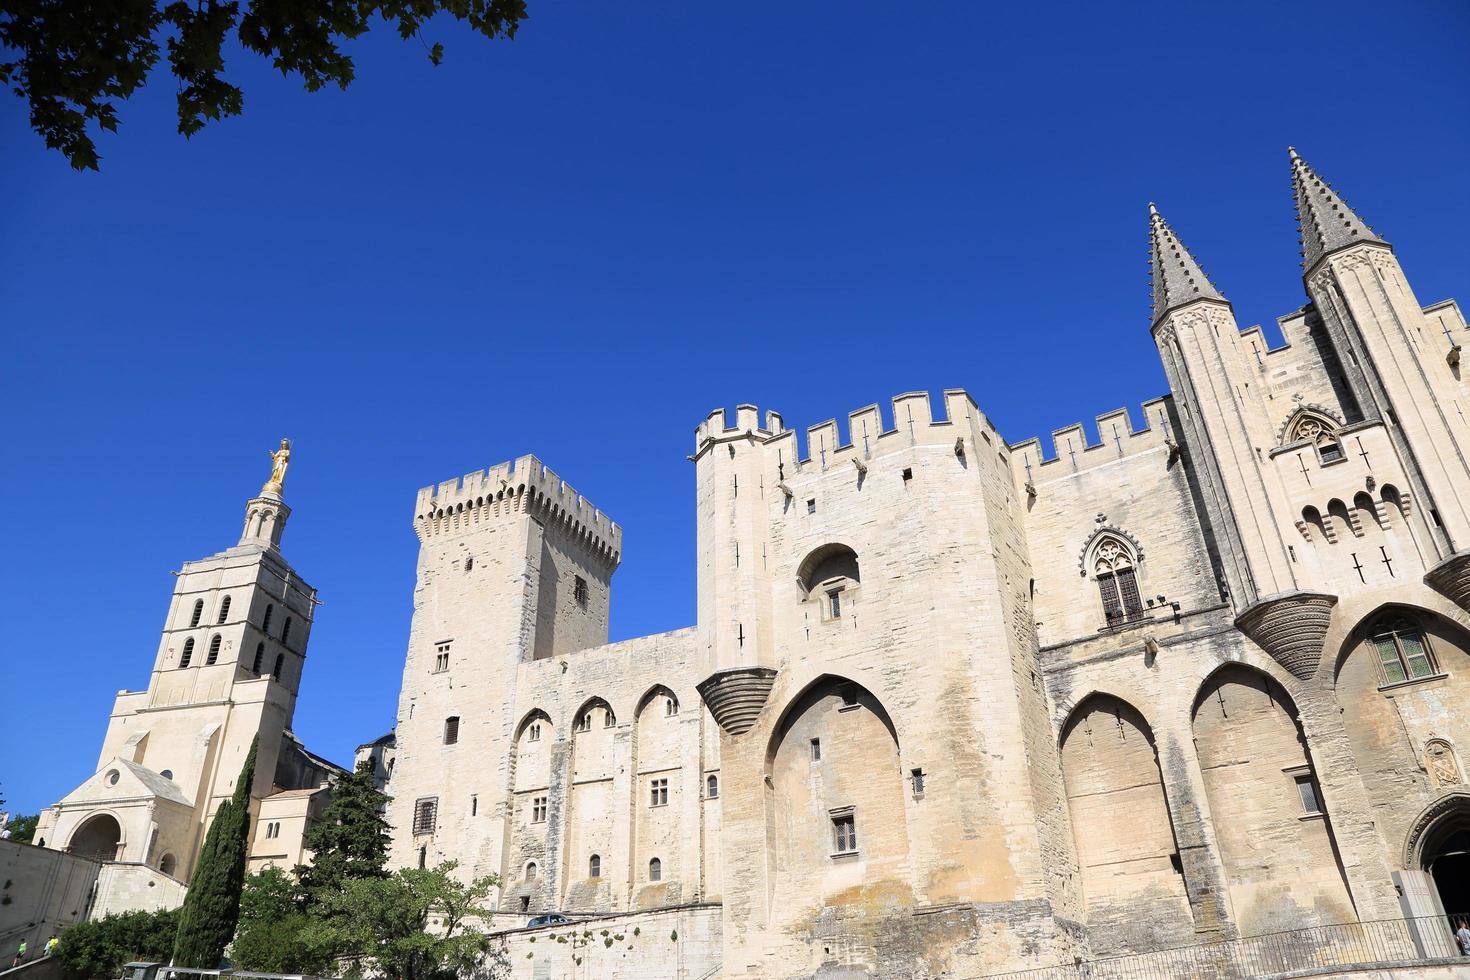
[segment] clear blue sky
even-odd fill
[[[115,691],[146,685],[176,567],[231,545],[279,437],[295,439],[285,554],[322,594],[295,725],[310,746],[339,761],[392,724],[411,610],[416,540],[409,525],[416,488],[533,451],[624,527],[625,555],[614,581],[613,638],[677,628],[694,622],[692,427],[713,407],[751,400],[802,428],[907,390],[966,387],[1013,442],[1165,392],[1147,327],[1146,202],[1154,199],[1248,324],[1270,322],[1303,303],[1285,146],[1293,143],[1396,248],[1422,302],[1470,294],[1470,6],[1462,0],[1373,3],[946,4],[804,3],[750,7],[674,2],[626,4],[531,1],[532,16],[514,42],[487,42],[444,22],[427,33],[448,48],[442,68],[383,29],[351,46],[360,78],[348,92],[307,93],[249,54],[229,57],[246,88],[246,111],[187,142],[173,132],[173,87],[165,76],[123,108],[120,133],[101,136],[102,173],[75,174],[26,129],[22,102],[0,95],[0,308],[3,319],[3,677],[0,789],[21,812],[52,803],[92,773]]]

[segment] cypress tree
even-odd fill
[[[350,880],[385,877],[389,842],[388,825],[382,814],[388,799],[374,784],[372,762],[364,760],[354,772],[340,775],[333,786],[329,803],[306,837],[305,844],[312,852],[312,864],[298,869],[298,876],[305,894],[312,903],[319,902],[322,895],[340,891]]]
[[[173,951],[173,966],[213,970],[220,962],[236,928],[248,849],[250,821],[249,801],[256,767],[257,739],[253,740],[231,798],[219,807],[207,835],[183,905]]]

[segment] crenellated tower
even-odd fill
[[[412,622],[396,724],[396,756],[388,821],[395,827],[392,861],[404,867],[458,859],[467,874],[498,873],[508,882],[517,878],[504,862],[527,843],[515,839],[515,827],[527,819],[514,806],[516,703],[519,668],[537,661],[553,660],[607,643],[611,579],[620,559],[621,529],[532,455],[418,491],[413,521],[420,543]],[[536,908],[550,907],[563,884],[563,840],[540,840]],[[537,821],[544,827],[561,828],[567,788],[570,743],[560,742],[553,748],[557,769],[542,788],[549,798],[550,819]]]

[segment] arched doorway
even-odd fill
[[[1405,867],[1420,868],[1432,878],[1445,912],[1453,918],[1470,915],[1470,793],[1458,791],[1442,797],[1430,805],[1415,822],[1410,832]]]
[[[73,835],[67,849],[70,853],[100,861],[111,861],[117,859],[122,833],[120,825],[114,817],[108,814],[97,814],[85,820]]]

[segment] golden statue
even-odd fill
[[[272,468],[270,478],[262,488],[262,493],[273,493],[278,495],[282,492],[284,480],[291,453],[289,440],[282,438],[279,449],[270,453],[272,460]]]

